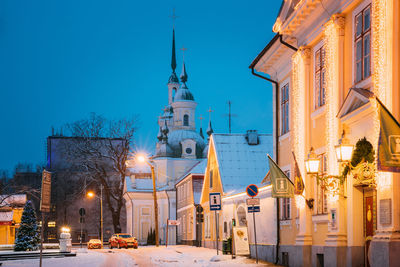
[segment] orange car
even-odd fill
[[[98,239],[90,239],[90,240],[87,244],[88,249],[96,249],[96,248],[100,249],[101,247],[101,241]]]
[[[132,247],[135,249],[139,248],[138,247],[138,243],[136,238],[131,236],[130,234],[122,233],[118,234],[114,234],[109,240],[109,247],[110,249],[117,248],[126,248]]]

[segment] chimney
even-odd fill
[[[247,132],[246,137],[245,137],[248,143],[248,145],[257,145],[259,144],[259,140],[257,130],[247,130]]]

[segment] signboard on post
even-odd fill
[[[211,193],[210,192],[209,197],[210,210],[215,210],[213,211],[220,210],[221,210],[221,194],[219,193]]]
[[[260,206],[248,206],[248,213],[260,212]]]
[[[246,199],[246,204],[249,206],[253,205],[258,206],[260,205],[260,198],[248,198],[250,199]]]
[[[51,198],[51,172],[49,172],[45,170],[43,170],[42,177],[41,197],[40,202],[40,211],[43,212],[50,212]]]

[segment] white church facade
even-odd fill
[[[201,129],[197,133],[195,122],[196,103],[193,95],[186,85],[188,77],[185,66],[183,61],[182,73],[179,80],[176,74],[175,34],[173,30],[171,72],[168,82],[168,105],[164,108],[164,112],[158,119],[159,130],[158,134],[155,154],[151,159],[151,163],[154,167],[155,171],[158,204],[159,234],[160,244],[165,244],[167,219],[176,220],[176,194],[175,185],[184,174],[203,159],[207,157],[207,145]],[[151,173],[139,173],[131,168],[131,173],[126,179],[124,197],[126,202],[127,222],[127,232],[138,238],[140,244],[146,244],[149,231],[155,228],[153,192]],[[176,226],[171,226],[168,230],[168,244],[176,244]],[[206,133],[212,135],[211,122]]]

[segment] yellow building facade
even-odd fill
[[[279,262],[284,265],[295,266],[398,266],[400,256],[400,174],[376,171],[376,162],[365,165],[373,175],[371,181],[363,183],[358,178],[367,176],[367,171],[352,167],[343,180],[334,178],[342,175],[347,163],[339,163],[334,149],[344,136],[353,146],[364,137],[377,153],[380,123],[379,125],[377,97],[389,109],[396,119],[400,120],[399,44],[400,40],[399,27],[400,4],[398,0],[343,0],[339,1],[285,0],[273,27],[276,35],[250,66],[255,74],[266,78],[274,84],[274,157],[282,169],[291,176],[295,171],[293,152],[305,183],[304,198],[280,199],[280,237],[278,251]],[[320,162],[318,177],[307,173],[305,163],[312,147]],[[311,209],[303,199],[315,201]]]

